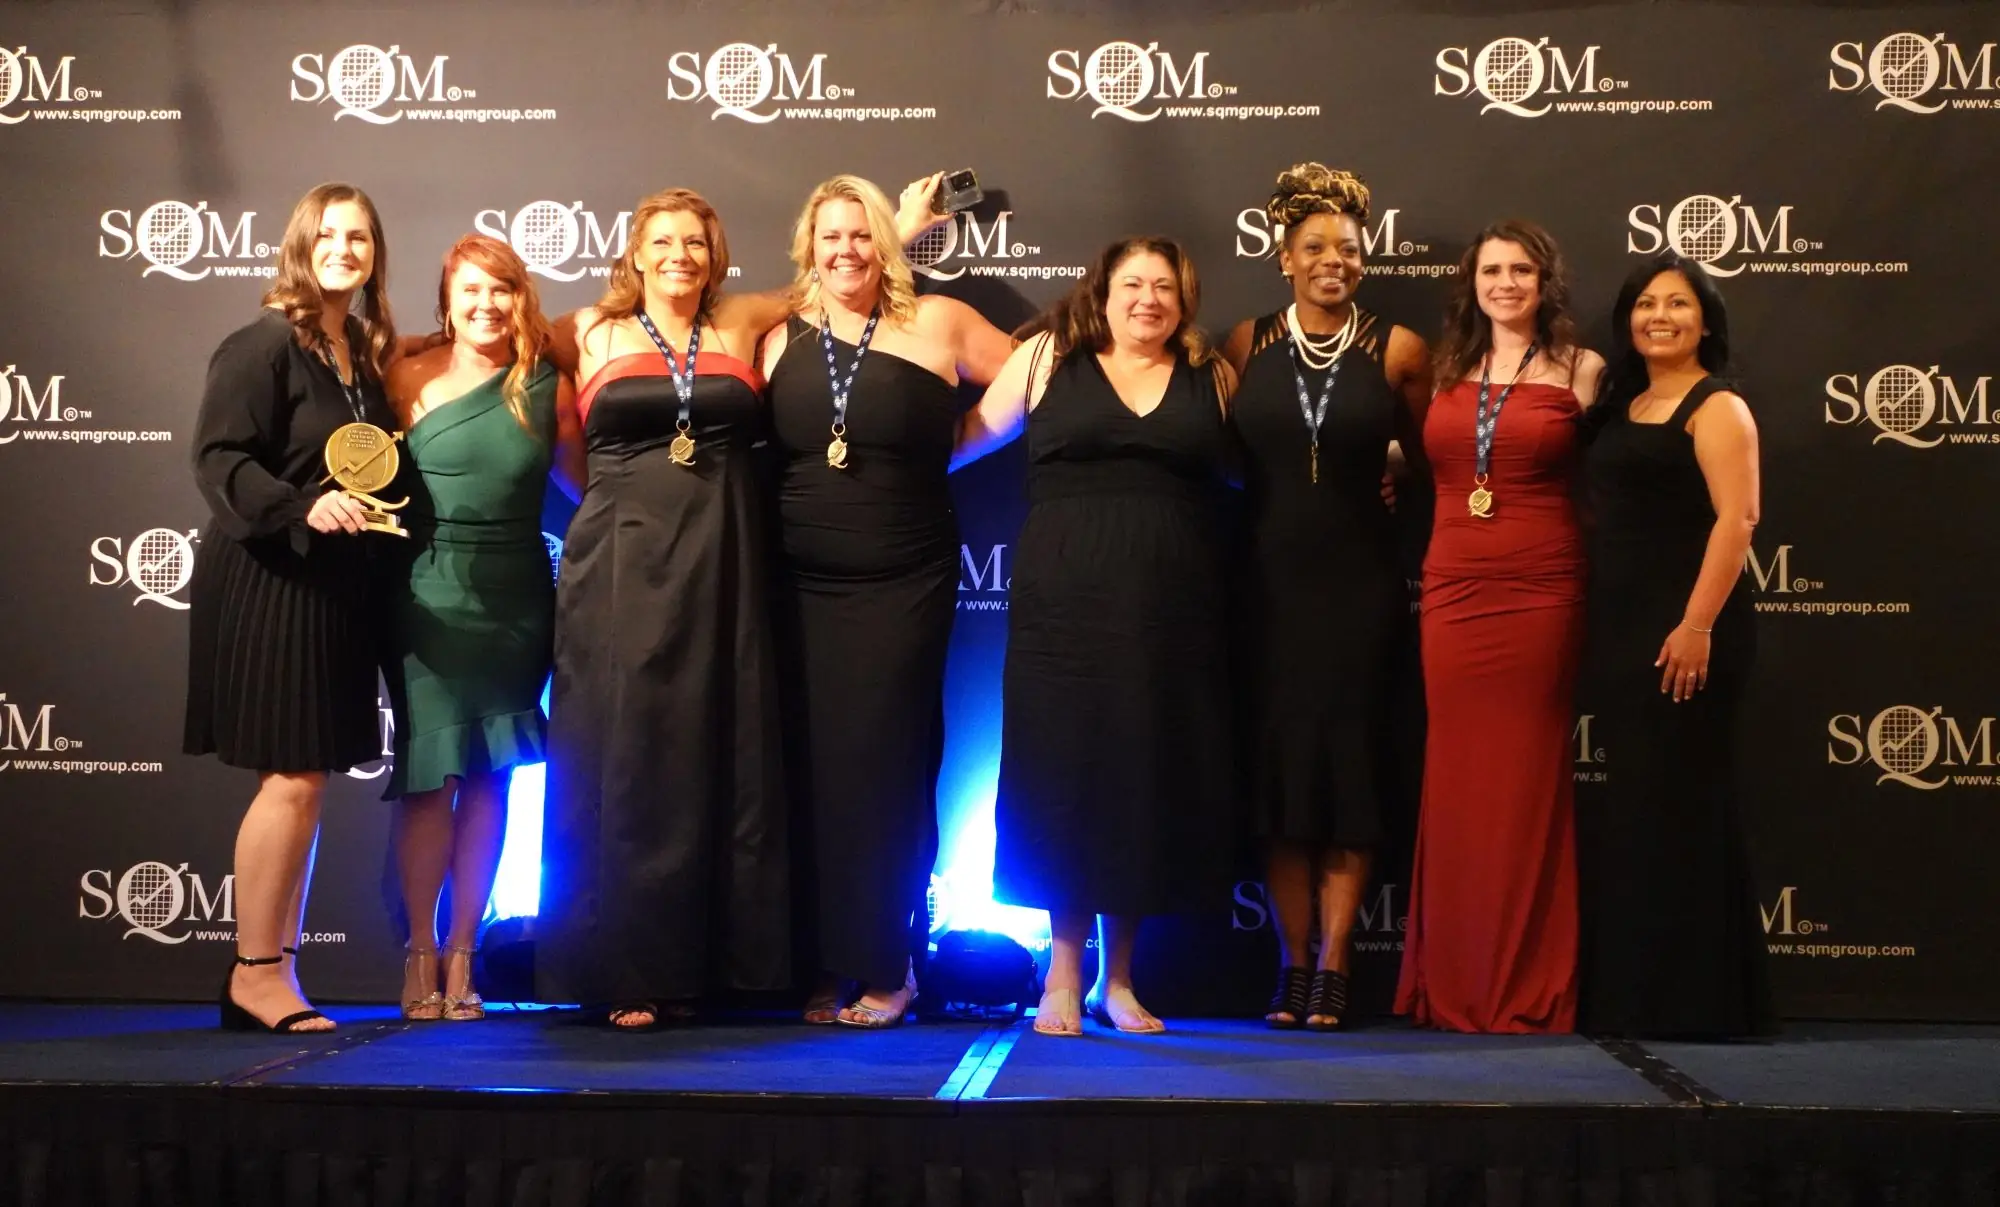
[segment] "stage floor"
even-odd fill
[[[341,1030],[314,1038],[222,1034],[210,1006],[0,1004],[0,1122],[9,1167],[0,1202],[253,1202],[262,1193],[206,1194],[264,1179],[408,1184],[352,1202],[482,1202],[468,1192],[411,1197],[410,1186],[471,1186],[482,1167],[520,1202],[522,1176],[547,1188],[565,1167],[592,1190],[557,1202],[628,1202],[604,1186],[741,1184],[745,1169],[765,1169],[759,1194],[705,1193],[684,1201],[791,1201],[773,1186],[858,1187],[856,1202],[971,1202],[1098,1201],[1063,1186],[1148,1187],[1142,1201],[1229,1202],[1253,1182],[1279,1201],[1382,1203],[1813,1201],[1821,1183],[1835,1201],[2000,1202],[2000,1026],[1794,1024],[1772,1042],[1717,1044],[1597,1042],[1582,1037],[1459,1036],[1384,1024],[1332,1035],[1272,1031],[1252,1021],[1171,1019],[1167,1036],[1129,1037],[1091,1024],[1082,1040],[1036,1036],[1027,1023],[921,1020],[886,1033],[802,1026],[786,1017],[747,1017],[640,1034],[615,1033],[568,1010],[498,1010],[483,1024],[404,1023],[386,1009],[333,1008]],[[139,1170],[164,1159],[161,1194],[105,1192],[107,1151]],[[1721,1194],[1749,1184],[1796,1193]]]

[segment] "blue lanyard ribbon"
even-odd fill
[[[880,317],[880,310],[878,306],[871,312],[857,345],[855,354],[844,381],[840,377],[837,363],[835,346],[829,313],[823,307],[820,334],[827,365],[834,410],[834,432],[837,437],[844,435],[846,414],[853,384]]]
[[[699,339],[700,322],[698,317],[690,333],[684,368],[677,360],[671,347],[645,312],[641,310],[637,315],[638,321],[654,343],[666,361],[679,403],[676,427],[684,433],[690,425]]]
[[[1475,419],[1475,449],[1476,457],[1475,480],[1482,480],[1488,475],[1491,452],[1501,410],[1538,352],[1538,347],[1531,343],[1511,382],[1504,388],[1488,409],[1491,386],[1490,377],[1491,359],[1490,354],[1483,363]]]

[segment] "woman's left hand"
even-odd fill
[[[916,180],[907,185],[900,195],[896,217],[898,232],[905,246],[933,227],[949,220],[950,214],[936,212],[934,201],[944,173],[940,172]]]
[[[1707,684],[1710,653],[1710,635],[1695,631],[1684,621],[1671,631],[1663,645],[1654,666],[1664,668],[1661,686],[1662,693],[1670,694],[1676,703],[1690,699]]]

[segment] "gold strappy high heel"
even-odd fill
[[[466,979],[468,992],[462,995],[445,994],[442,999],[441,1017],[448,1021],[482,1021],[486,1013],[482,997],[475,991],[471,991],[471,960],[477,950],[471,946],[461,947],[447,944],[444,951],[450,955],[462,956],[466,962]]]
[[[411,1021],[436,1021],[442,1016],[445,999],[436,987],[438,980],[438,951],[434,948],[419,949],[407,947],[404,971],[404,985],[411,982],[413,967],[419,980],[431,986],[430,992],[420,998],[406,998],[401,1005],[401,1018]]]

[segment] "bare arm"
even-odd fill
[[[544,355],[563,373],[573,379],[578,377],[580,365],[580,347],[579,326],[595,314],[594,308],[584,308],[561,316],[552,322],[552,336]]]
[[[557,432],[552,468],[552,474],[559,489],[573,502],[580,502],[587,480],[586,456],[581,419],[576,404],[576,390],[570,374],[559,373],[555,409]]]
[[[1231,401],[1239,383],[1239,375],[1226,358],[1219,355],[1210,361],[1218,396],[1218,403],[1222,414],[1225,419],[1229,418]]]
[[[1600,355],[1588,349],[1582,349],[1578,352],[1572,376],[1571,389],[1583,410],[1587,410],[1594,404],[1606,363]]]
[[[1230,365],[1239,379],[1247,369],[1247,363],[1251,350],[1255,325],[1253,320],[1244,320],[1233,326],[1218,352]]]
[[[1391,471],[1400,475],[1429,476],[1429,465],[1422,446],[1422,433],[1433,391],[1430,349],[1422,338],[1406,328],[1394,325],[1391,329],[1384,357],[1387,382],[1398,395],[1402,404],[1397,410],[1395,426],[1396,438],[1392,445]]]
[[[1043,333],[1014,349],[980,399],[962,418],[951,467],[955,470],[1013,441],[1025,427],[1028,414],[1038,402],[1054,366],[1053,335]]]
[[[992,325],[972,307],[958,300],[931,294],[920,300],[921,313],[936,325],[937,332],[952,350],[958,374],[961,379],[980,386],[990,385],[1003,367],[1017,344],[1012,338]]]
[[[1759,454],[1756,426],[1745,401],[1734,393],[1720,392],[1709,397],[1687,423],[1715,515],[1699,574],[1680,623],[1667,637],[1655,665],[1663,668],[1662,691],[1672,693],[1676,701],[1690,698],[1706,680],[1710,648],[1709,630],[1738,581],[1760,510]]]

